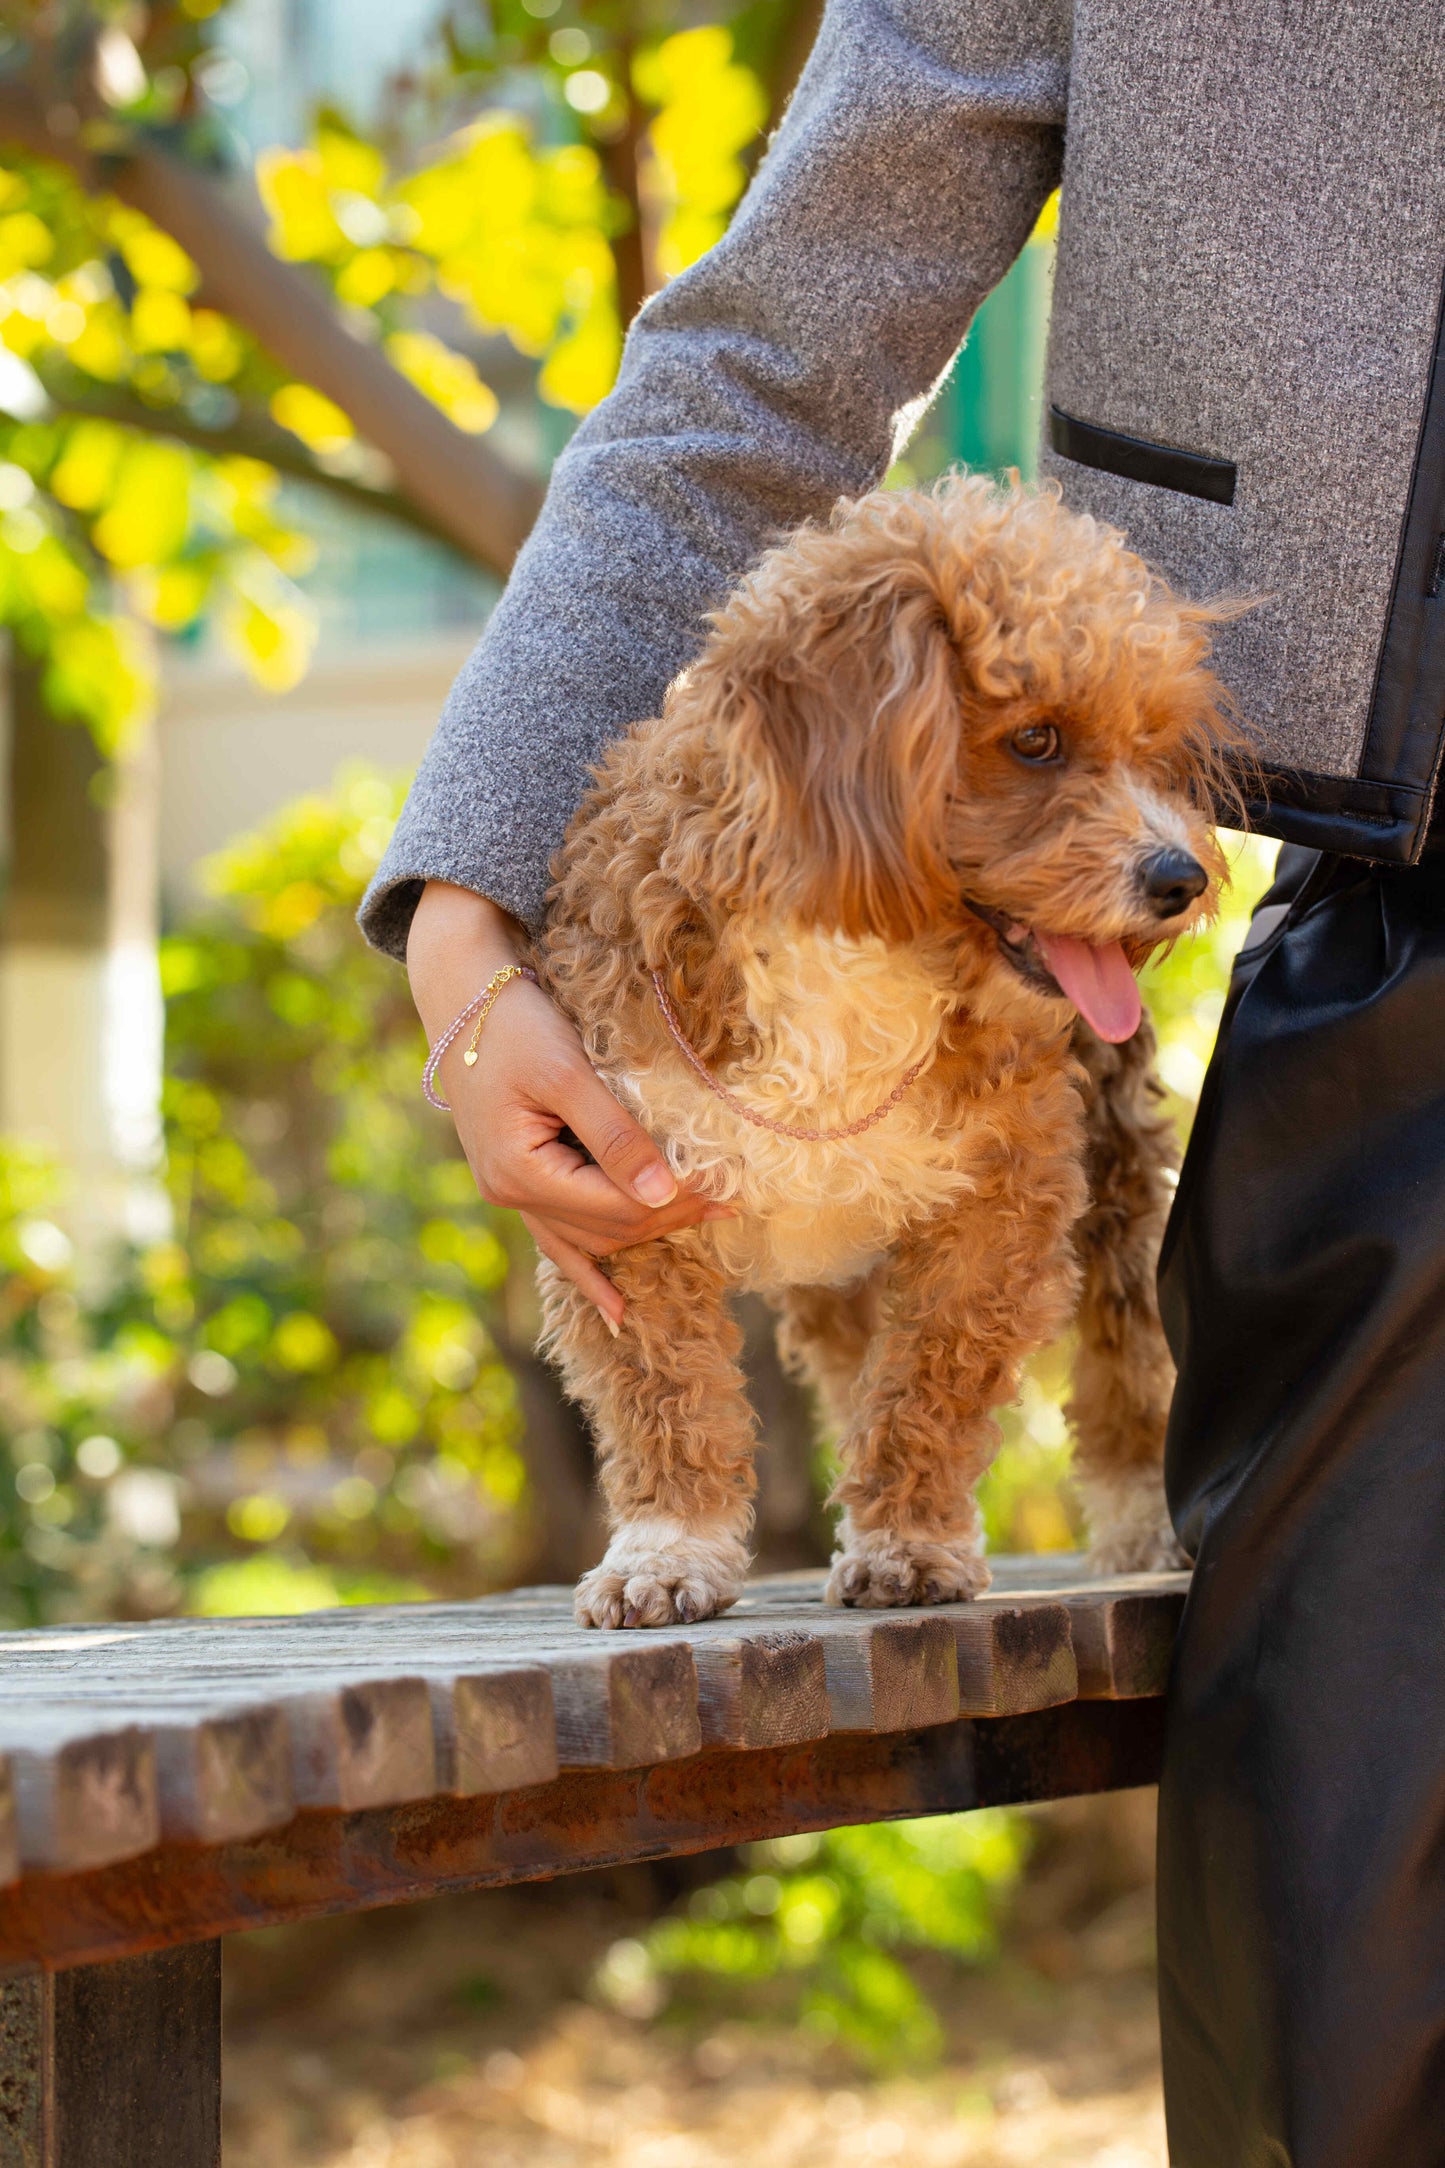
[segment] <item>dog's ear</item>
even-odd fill
[[[703,829],[679,840],[669,871],[727,912],[789,919],[846,933],[906,941],[936,921],[957,894],[947,850],[948,810],[958,779],[961,721],[958,661],[927,555],[887,532],[859,535],[856,526],[809,531],[770,556],[718,617],[705,654],[674,690],[670,718],[705,733],[716,788]]]

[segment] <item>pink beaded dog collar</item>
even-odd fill
[[[683,1032],[658,970],[651,973],[651,979],[662,1018],[677,1048],[707,1088],[745,1122],[795,1141],[820,1142],[840,1141],[864,1133],[884,1119],[900,1101],[927,1064],[928,1056],[912,1065],[886,1099],[870,1113],[846,1125],[828,1130],[814,1130],[786,1125],[752,1111],[712,1075]]]

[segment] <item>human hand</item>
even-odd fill
[[[461,1058],[470,1034],[463,1032],[442,1060],[439,1080],[480,1193],[489,1203],[517,1209],[538,1247],[599,1309],[615,1333],[624,1313],[623,1297],[595,1261],[628,1246],[734,1212],[679,1185],[658,1146],[593,1071],[575,1029],[538,986],[521,979],[506,985],[482,1032],[473,1068]],[[410,930],[406,959],[413,995],[431,1044],[495,972],[525,953],[524,935],[514,921],[489,899],[450,884],[431,881],[424,890]],[[594,1165],[561,1138],[564,1128],[582,1142]]]

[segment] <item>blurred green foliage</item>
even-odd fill
[[[241,325],[206,304],[196,266],[171,236],[103,192],[104,157],[147,139],[203,169],[224,165],[239,145],[210,99],[227,74],[215,33],[226,0],[63,0],[49,9],[20,5],[0,27],[0,74],[59,98],[66,68],[92,65],[106,111],[85,125],[87,147],[102,157],[93,189],[51,159],[12,152],[0,172],[0,619],[41,667],[44,696],[56,715],[85,723],[109,751],[144,717],[152,696],[154,636],[184,633],[206,619],[264,687],[284,690],[305,672],[316,632],[302,587],[314,547],[280,502],[277,470],[256,452],[280,435],[290,470],[327,482],[375,485],[378,465],[341,406],[279,368]],[[373,136],[336,110],[319,113],[307,145],[263,149],[253,172],[278,258],[309,266],[353,326],[466,433],[490,430],[500,405],[466,347],[498,333],[534,365],[535,394],[571,416],[585,412],[611,387],[624,323],[650,286],[694,261],[724,230],[771,107],[765,78],[805,0],[752,0],[728,20],[692,24],[673,0],[501,0],[486,10],[465,1],[448,12]]]
[[[936,2013],[905,1959],[929,1951],[954,1967],[984,1964],[996,1953],[999,1918],[1028,1856],[1030,1824],[1010,1812],[986,1811],[790,1836],[744,1847],[742,1872],[697,1890],[683,1911],[658,1923],[645,1938],[615,1944],[595,1981],[598,1993],[625,2012],[649,2017],[669,2002],[678,2015],[737,2005],[759,2020],[793,2019],[871,2067],[931,2060],[942,2043]]]
[[[172,1236],[79,1277],[58,1220],[59,1184],[35,1159],[12,1149],[0,1163],[0,1431],[8,1464],[0,1476],[0,1614],[13,1619],[193,1608],[254,1611],[477,1589],[506,1580],[527,1524],[516,1390],[494,1336],[516,1239],[513,1221],[481,1204],[449,1128],[416,1091],[423,1044],[401,974],[355,938],[354,907],[391,829],[401,789],[369,773],[344,776],[333,799],[302,802],[211,866],[212,906],[163,946],[169,1033],[165,1110]]]

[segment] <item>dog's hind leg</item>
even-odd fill
[[[1160,1108],[1162,1091],[1155,1078],[1153,1033],[1146,1013],[1138,1033],[1122,1045],[1104,1045],[1082,1024],[1075,1030],[1073,1050],[1088,1072],[1086,1169],[1091,1201],[1074,1234],[1083,1278],[1072,1394],[1068,1412],[1075,1439],[1075,1474],[1090,1525],[1090,1564],[1100,1573],[1148,1570],[1181,1564],[1184,1558],[1167,1517],[1162,1478],[1163,1448],[1174,1374],[1159,1317],[1155,1281],[1160,1242],[1171,1201],[1179,1151],[1173,1125]]]
[[[808,1286],[791,1289],[778,1298],[777,1345],[784,1369],[814,1389],[825,1423],[840,1434],[848,1427],[870,1341],[881,1319],[877,1278],[869,1278],[845,1288]]]
[[[545,1258],[538,1269],[544,1316],[542,1346],[559,1364],[568,1390],[592,1418],[611,1537],[604,1560],[580,1581],[574,1603],[579,1624],[603,1627],[661,1626],[713,1616],[738,1600],[748,1567],[755,1428],[738,1361],[742,1335],[726,1309],[724,1276],[697,1238],[682,1237],[623,1250],[606,1268],[628,1305],[619,1335],[613,1338],[599,1312]]]
[[[1077,1298],[1078,1270],[1069,1235],[1083,1204],[1078,1095],[1062,1071],[1043,1081],[1014,1129],[996,1136],[978,1161],[974,1191],[946,1217],[928,1224],[894,1252],[882,1292],[882,1319],[860,1376],[856,1412],[842,1446],[843,1473],[835,1495],[844,1508],[828,1593],[833,1602],[871,1607],[948,1602],[978,1595],[989,1585],[974,1487],[994,1456],[1000,1435],[993,1411],[1017,1395],[1023,1362],[1065,1324]]]

